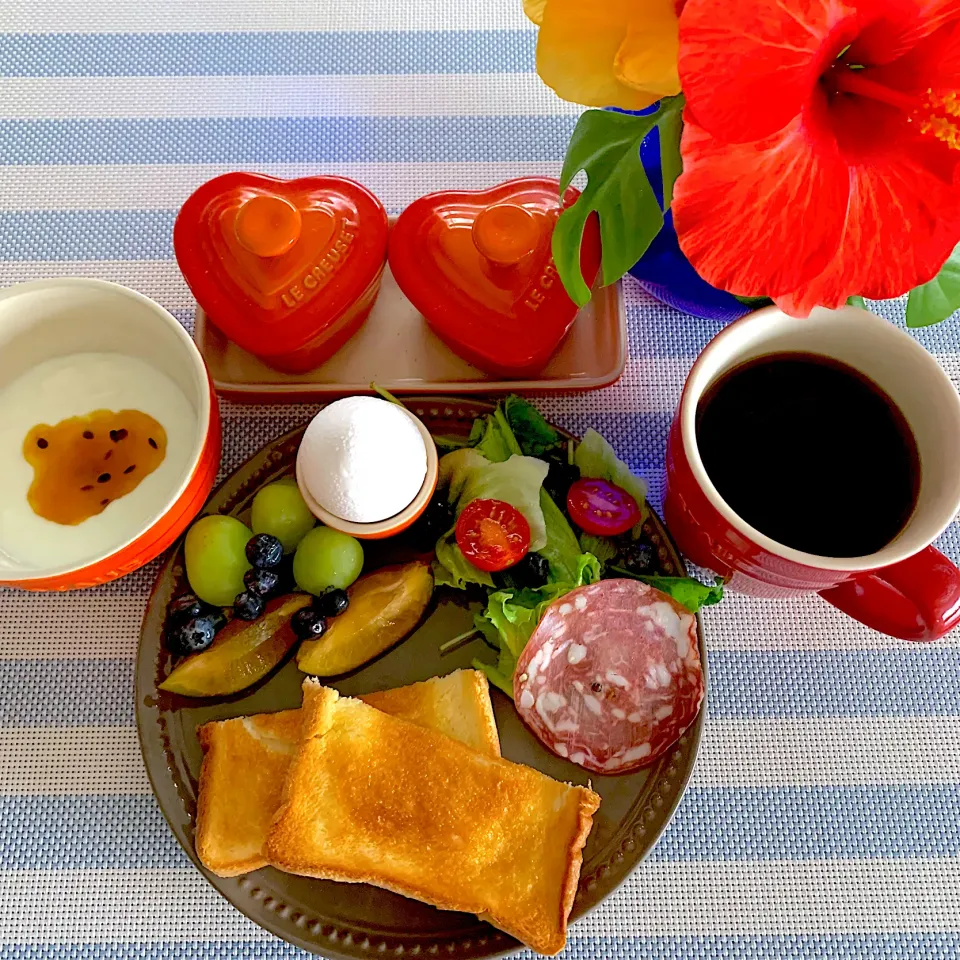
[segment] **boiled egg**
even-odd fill
[[[307,428],[298,452],[298,481],[313,500],[335,517],[354,523],[378,523],[398,514],[416,498],[427,476],[427,453],[424,440],[414,418],[401,406],[373,397],[350,397],[332,403],[319,412]]]

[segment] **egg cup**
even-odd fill
[[[310,511],[326,526],[360,539],[384,539],[399,534],[411,526],[424,512],[436,489],[439,473],[439,460],[436,446],[428,429],[417,417],[404,408],[400,408],[415,424],[424,442],[427,461],[426,475],[419,491],[409,505],[393,516],[379,522],[359,523],[345,520],[331,513],[319,504],[309,491],[301,475],[301,462],[298,456],[296,471],[298,487]]]

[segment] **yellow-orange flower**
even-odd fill
[[[537,71],[545,83],[564,99],[588,106],[614,106],[630,110],[643,109],[663,97],[679,94],[680,88],[677,68],[678,50],[678,20],[675,0],[523,0],[525,14],[540,26],[537,50]]]

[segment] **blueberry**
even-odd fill
[[[326,619],[313,607],[305,607],[294,614],[290,624],[296,636],[302,640],[317,639],[323,635],[327,627]]]
[[[568,492],[573,483],[580,479],[580,471],[578,467],[564,462],[552,461],[549,465],[548,473],[543,485],[556,504],[565,509]]]
[[[218,632],[229,622],[222,608],[216,607],[206,606],[201,618],[212,623],[215,632]]]
[[[513,578],[518,586],[533,588],[543,586],[548,580],[550,571],[547,559],[538,553],[530,552],[517,564],[511,570]]]
[[[267,597],[275,592],[280,582],[281,575],[278,569],[265,569],[258,567],[253,567],[244,574],[243,582],[247,590],[261,597]]]
[[[248,560],[253,566],[263,568],[274,568],[280,565],[283,558],[283,546],[280,540],[272,535],[262,533],[256,535],[247,542],[246,549],[246,555]]]
[[[349,605],[349,598],[345,590],[339,589],[333,589],[316,598],[313,603],[314,610],[321,616],[325,618],[332,618],[338,616],[346,611]]]
[[[438,539],[446,533],[454,524],[455,514],[453,507],[447,500],[446,491],[435,495],[419,518],[411,528],[411,533],[417,545],[425,548],[432,548]]]
[[[168,608],[168,617],[171,624],[177,626],[204,614],[205,604],[192,594],[186,594],[172,600]]]
[[[620,546],[619,564],[631,572],[640,573],[650,572],[654,569],[655,551],[651,544],[632,540]]]
[[[186,655],[200,652],[208,648],[213,642],[216,632],[216,627],[212,617],[200,616],[191,619],[175,628],[168,636],[169,645],[172,651],[178,654]]]
[[[243,620],[252,621],[257,619],[263,612],[265,605],[265,601],[263,597],[249,590],[246,590],[237,596],[234,603],[234,612],[236,616]]]

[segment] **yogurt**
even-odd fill
[[[421,433],[411,415],[395,404],[372,397],[350,397],[332,403],[319,412],[307,429],[298,452],[298,477],[312,498],[332,515],[353,523],[376,523],[397,515],[417,497],[427,475],[427,452]]]
[[[102,556],[137,536],[162,510],[188,473],[197,427],[196,411],[175,382],[140,359],[117,353],[84,353],[54,358],[39,364],[0,390],[0,569],[46,568],[77,564]],[[37,423],[52,424],[99,410],[138,410],[156,419],[167,433],[167,446],[163,462],[132,491],[109,504],[102,512],[74,526],[58,524],[35,514],[28,501],[28,491],[35,475],[23,454],[24,439]]]

